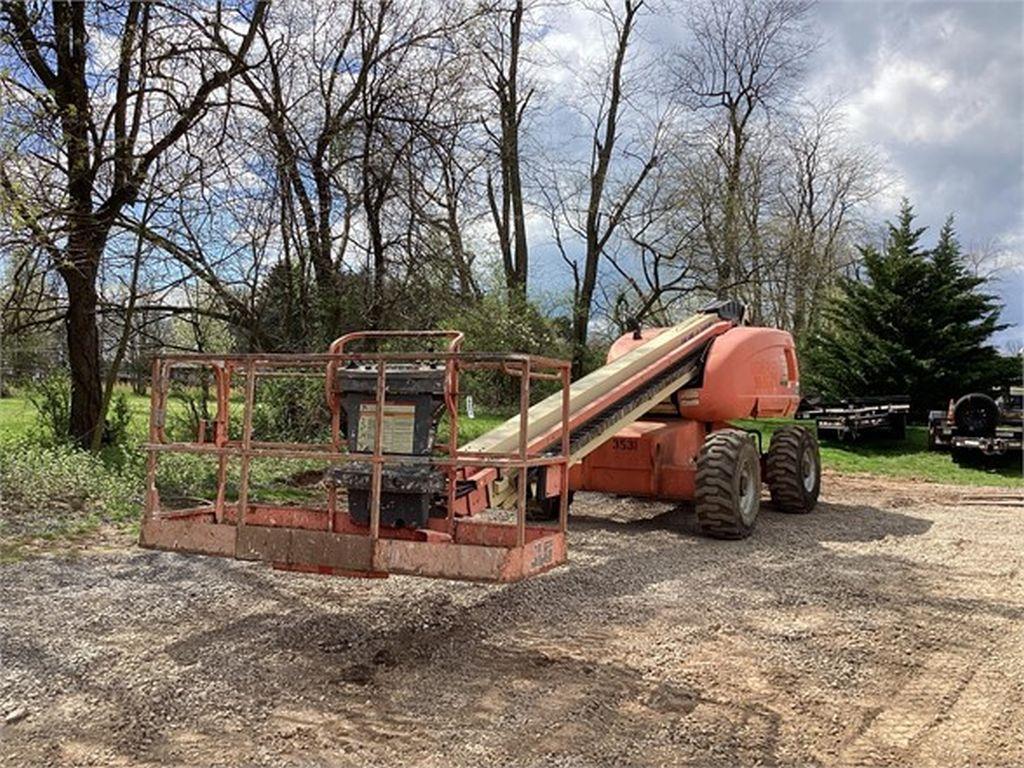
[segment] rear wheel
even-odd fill
[[[760,504],[760,464],[759,453],[749,434],[736,429],[723,429],[708,435],[698,456],[695,490],[695,510],[697,522],[702,533],[715,538],[736,539],[748,537],[754,528]]]
[[[778,430],[773,434],[765,462],[765,474],[773,505],[778,510],[789,513],[806,513],[812,511],[816,505],[820,491],[821,470],[819,446],[813,434],[802,427],[790,426]]]

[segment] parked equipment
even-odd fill
[[[886,438],[896,440],[905,439],[907,417],[910,407],[908,396],[890,396],[886,397],[867,397],[848,399],[826,404],[805,401],[797,413],[797,419],[815,420],[818,437],[844,442],[855,442],[863,438]]]
[[[367,332],[344,335],[323,355],[175,355],[154,362],[146,509],[139,540],[145,547],[267,561],[279,568],[346,575],[408,574],[484,581],[514,581],[565,563],[567,510],[574,490],[591,490],[664,499],[693,500],[700,530],[713,537],[738,538],[750,535],[758,516],[762,482],[766,483],[776,509],[803,514],[815,508],[820,487],[820,459],[814,433],[796,425],[776,430],[764,455],[757,435],[729,426],[732,419],[793,416],[799,402],[798,365],[792,338],[782,330],[745,326],[745,308],[737,302],[720,302],[674,327],[647,330],[623,337],[611,347],[606,365],[570,385],[568,363],[531,356],[462,353],[459,332]],[[278,375],[307,375],[320,370],[331,416],[330,439],[324,444],[275,443],[257,440],[252,427],[258,378]],[[519,378],[519,414],[477,439],[457,445],[461,374],[484,368]],[[319,506],[264,504],[249,500],[249,466],[254,459],[320,459],[329,464],[324,477],[325,503]],[[169,384],[175,369],[204,368],[218,385],[212,443],[203,424],[194,442],[170,442],[164,430]],[[164,509],[157,488],[158,461],[166,453],[204,454],[218,461],[218,488],[215,500],[183,509]],[[445,351],[352,353],[354,342],[404,336],[425,341],[440,337],[448,342]],[[232,438],[232,381],[245,380],[239,438]],[[558,382],[560,390],[531,406],[531,384],[539,379]],[[227,501],[227,464],[236,460],[241,466],[237,500]],[[443,447],[437,443],[439,421],[446,418],[449,437]]]
[[[970,393],[950,402],[947,411],[932,411],[929,415],[928,446],[930,450],[950,450],[953,459],[959,463],[990,456],[999,456],[1021,451],[1024,444],[1024,386],[1012,386],[991,395],[983,393]]]

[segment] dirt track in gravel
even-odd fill
[[[1005,492],[829,475],[824,504],[812,516],[791,517],[764,509],[755,536],[740,543],[698,539],[687,509],[581,494],[573,510],[569,566],[522,584],[498,587],[399,578],[359,581],[280,573],[248,563],[145,552],[110,541],[67,556],[48,556],[0,567],[0,715],[24,708],[24,720],[0,726],[0,765],[650,765],[818,764],[829,765],[1024,765],[1024,508],[964,505],[963,497]]]

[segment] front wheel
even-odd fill
[[[820,450],[816,439],[810,431],[798,426],[789,426],[777,430],[772,436],[765,462],[765,474],[773,505],[778,510],[789,513],[807,513],[813,510],[817,503],[820,491],[821,475]]]
[[[712,433],[707,437],[697,458],[697,469],[695,483],[695,511],[697,523],[702,533],[715,538],[736,539],[749,537],[754,527],[760,506],[760,462],[757,448],[748,433],[733,429],[723,429]]]

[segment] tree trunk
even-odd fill
[[[583,375],[583,371],[587,347],[590,306],[590,300],[579,297],[576,302],[574,309],[573,322],[572,326],[573,340],[572,377],[576,379]]]
[[[531,93],[521,96],[519,89],[519,62],[524,4],[518,0],[509,15],[508,70],[498,69],[494,88],[499,100],[500,134],[498,143],[501,184],[501,203],[496,198],[492,180],[488,176],[488,199],[500,242],[509,305],[526,302],[529,260],[524,198],[520,163],[519,132],[523,112]]]
[[[381,213],[384,197],[383,191],[376,190],[373,197],[369,191],[364,192],[364,208],[367,219],[368,238],[372,257],[372,273],[371,278],[372,294],[367,316],[369,328],[373,330],[380,330],[384,328],[385,312],[386,256],[382,228]]]
[[[732,291],[733,284],[739,279],[740,249],[738,228],[740,216],[739,203],[742,156],[740,138],[734,135],[731,156],[727,162],[727,167],[723,227],[723,257],[718,269],[718,284],[715,289],[719,299],[729,298],[724,294]]]
[[[514,272],[510,287],[524,303],[527,295],[528,275],[528,245],[520,167],[518,139],[518,125],[516,125],[511,136],[509,178],[514,234]]]
[[[604,247],[618,223],[618,214],[607,216],[603,233],[601,229],[601,211],[606,183],[616,141],[620,105],[623,96],[622,75],[635,19],[641,4],[626,0],[624,16],[618,29],[610,80],[607,111],[603,118],[603,127],[595,127],[591,159],[593,170],[590,177],[590,189],[585,226],[586,250],[583,280],[574,296],[573,321],[573,377],[582,376],[587,346],[589,319],[598,277],[598,267]],[[619,202],[622,210],[653,166],[653,159],[639,175],[625,198]]]
[[[795,249],[796,255],[796,267],[793,282],[793,310],[791,331],[797,340],[802,340],[804,334],[807,314],[807,293],[806,286],[809,276],[806,269],[808,261],[806,247],[803,236],[799,236],[799,246]]]
[[[96,287],[96,271],[94,266],[84,265],[79,269],[69,266],[60,271],[67,288],[68,308],[65,323],[67,334],[71,381],[70,436],[80,447],[89,448],[92,444],[94,431],[104,429],[101,422],[102,402],[99,333],[96,315],[98,299]]]
[[[454,195],[449,192],[447,198],[446,205],[447,219],[446,230],[459,286],[460,296],[466,300],[480,300],[480,291],[474,280],[466,252],[458,216],[457,200]]]

